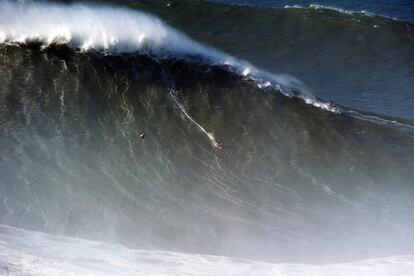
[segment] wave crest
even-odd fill
[[[121,8],[82,5],[78,4],[68,5],[33,3],[14,3],[4,0],[0,5],[1,12],[0,23],[0,40],[5,41],[23,43],[29,40],[38,40],[45,44],[60,43],[67,43],[74,47],[84,50],[93,49],[102,50],[110,52],[130,52],[148,50],[155,52],[168,50],[177,53],[201,54],[205,56],[212,55],[207,49],[179,32],[169,27],[156,17],[137,11],[133,11]]]
[[[137,52],[146,53],[162,57],[167,56],[181,57],[196,56],[209,63],[228,66],[232,70],[246,78],[257,83],[259,88],[274,87],[283,94],[303,99],[307,103],[323,109],[339,113],[338,107],[332,107],[328,103],[317,100],[302,82],[287,74],[273,74],[257,69],[251,64],[245,61],[238,60],[227,54],[197,42],[188,37],[184,34],[170,27],[157,17],[138,11],[134,11],[123,8],[119,8],[78,4],[64,5],[60,4],[2,1],[0,5],[0,43],[13,43],[22,44],[32,41],[40,42],[44,48],[54,44],[67,44],[71,47],[81,51],[93,50],[108,53],[120,53]]]

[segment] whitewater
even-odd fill
[[[219,275],[286,276],[330,276],[341,275],[356,276],[387,275],[411,276],[414,269],[414,256],[398,256],[363,260],[352,263],[343,263],[324,265],[313,265],[293,263],[287,263],[275,264],[221,256],[204,255],[152,250],[132,250],[122,246],[73,238],[54,236],[0,225],[0,275],[146,275],[150,276],[173,275],[193,275],[212,276]]]

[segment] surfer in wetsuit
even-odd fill
[[[216,148],[220,149],[221,150],[222,150],[224,145],[223,145],[221,141],[217,141],[216,146]]]
[[[142,141],[145,137],[145,133],[141,132],[143,133],[139,133],[138,136]]]

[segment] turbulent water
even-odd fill
[[[414,124],[414,96],[412,88],[413,26],[409,23],[358,14],[345,14],[330,10],[300,9],[272,9],[228,6],[214,3],[184,1],[176,3],[121,1],[122,8],[92,4],[64,4],[1,1],[0,9],[0,219],[1,226],[0,249],[10,253],[0,255],[5,271],[39,274],[53,274],[70,268],[71,273],[110,273],[112,267],[104,265],[118,260],[123,253],[135,255],[138,263],[149,262],[168,271],[115,270],[119,273],[184,274],[170,263],[222,261],[220,273],[232,270],[259,275],[292,274],[279,266],[259,262],[329,263],[348,262],[384,257],[359,274],[358,262],[346,268],[358,275],[375,275],[374,271],[403,274],[412,264],[412,257],[396,257],[414,254]],[[80,266],[74,255],[81,254],[84,245],[95,247],[92,242],[33,233],[16,228],[122,245],[139,251],[117,250],[115,245],[91,250],[92,257]],[[325,276],[339,268],[335,265],[325,271],[304,264],[301,269]],[[142,11],[154,13],[198,40],[193,40],[156,17]],[[53,256],[62,243],[73,249],[70,253]],[[26,266],[19,257],[42,263],[38,266]],[[215,275],[210,266],[200,265],[206,275]],[[43,250],[41,255],[27,247],[33,243]],[[144,261],[146,254],[156,254],[157,261]],[[395,262],[401,265],[383,267],[382,262]],[[331,47],[311,50],[317,44]],[[252,259],[239,262],[228,257]],[[367,55],[369,49],[382,57]],[[199,256],[195,254],[208,254],[226,257]],[[179,258],[167,262],[169,254]],[[251,263],[254,270],[242,270]],[[158,254],[159,250],[177,252]],[[348,60],[354,54],[361,59]],[[256,26],[243,29],[254,21]],[[361,43],[349,50],[351,43]],[[311,29],[320,31],[312,36]],[[320,70],[310,70],[317,65]]]
[[[2,241],[0,256],[0,273],[12,275],[143,275],[151,276],[182,275],[203,275],[207,276],[224,275],[247,275],[268,276],[283,275],[300,276],[361,275],[390,275],[411,276],[414,269],[414,261],[412,256],[399,256],[383,258],[370,259],[352,263],[334,264],[320,266],[316,265],[296,264],[274,264],[243,259],[209,255],[190,254],[153,250],[132,250],[119,245],[57,236],[51,236],[43,233],[27,231],[0,225],[0,237]]]

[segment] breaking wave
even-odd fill
[[[133,250],[117,245],[64,237],[54,236],[0,225],[0,240],[7,242],[0,244],[0,273],[13,274],[46,275],[143,275],[152,276],[171,275],[201,275],[216,275],[236,276],[240,275],[275,276],[291,275],[289,276],[329,275],[338,274],[352,276],[390,275],[409,276],[414,269],[414,256],[398,256],[365,260],[359,262],[319,266],[295,263],[291,264],[275,264],[228,257],[170,252],[166,251]],[[34,250],[41,248],[41,252]]]
[[[118,263],[119,259],[92,247],[101,247],[154,264],[165,258],[171,261],[147,269],[170,269],[170,265],[194,262],[195,254],[214,254],[228,257],[197,256],[197,261],[216,263],[246,272],[231,257],[246,258],[261,262],[241,261],[264,273],[282,268],[277,263],[338,263],[383,257],[411,267],[411,258],[388,257],[414,254],[413,217],[414,141],[409,123],[319,100],[299,81],[287,75],[270,74],[220,51],[195,41],[151,15],[131,10],[89,5],[66,5],[3,1],[0,5],[0,176],[0,223],[9,226],[0,226],[0,258],[12,272],[40,270],[39,275],[49,265],[61,243],[72,246],[74,254],[84,249],[91,254],[103,254],[101,259],[56,258],[78,271],[114,269],[126,274],[137,268],[107,267],[108,262]],[[21,229],[119,244],[132,249],[29,232]],[[314,267],[319,273],[342,266]],[[366,261],[381,271],[381,261]],[[25,258],[33,261],[31,267],[23,267]],[[153,254],[151,261],[142,255]],[[29,244],[37,244],[32,252]],[[57,274],[63,267],[54,267]],[[304,272],[312,267],[303,265]],[[350,266],[351,272],[359,262]]]
[[[271,86],[288,96],[293,96],[301,98],[307,103],[334,112],[339,112],[339,109],[315,98],[302,82],[286,74],[282,75],[277,75],[262,71],[245,61],[237,60],[229,55],[196,42],[165,24],[158,18],[141,12],[118,8],[111,8],[99,6],[47,4],[35,3],[16,3],[3,0],[0,4],[1,11],[0,28],[0,43],[15,43],[20,44],[30,42],[38,42],[44,48],[54,44],[66,44],[82,52],[93,50],[108,54],[139,52],[160,57],[166,56],[183,57],[195,56],[213,64],[225,65],[247,78],[255,81],[260,88]]]

